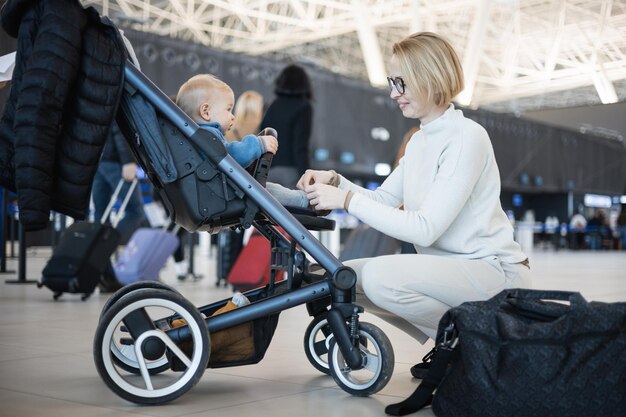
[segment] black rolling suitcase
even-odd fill
[[[107,264],[120,241],[120,234],[111,226],[106,224],[83,222],[75,222],[62,233],[59,243],[55,248],[51,258],[43,270],[42,274],[41,285],[47,287],[54,292],[54,299],[58,298],[62,293],[81,293],[83,301],[94,291]]]
[[[100,223],[80,222],[74,223],[61,234],[59,242],[53,252],[52,256],[43,270],[41,282],[37,285],[40,287],[44,286],[53,291],[55,301],[64,293],[71,293],[82,294],[81,300],[87,299],[95,289],[110,262],[111,256],[118,246],[120,241],[120,234],[115,228],[117,221],[122,216],[118,214],[112,226],[104,223],[107,218],[123,184],[122,179],[115,191]],[[137,181],[135,180],[129,189],[120,209],[120,213],[123,213]]]

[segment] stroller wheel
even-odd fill
[[[347,365],[335,339],[331,338],[329,349],[329,366],[331,375],[340,388],[349,393],[356,396],[368,396],[378,392],[386,386],[392,375],[395,361],[393,349],[387,336],[377,327],[371,323],[359,322],[360,350],[364,360],[363,368],[353,370]]]
[[[312,365],[319,371],[330,376],[330,371],[328,363],[328,337],[332,335],[332,332],[328,324],[326,311],[315,317],[308,326],[304,335],[304,350],[307,358]]]
[[[134,348],[132,344],[120,343],[121,340],[111,340],[111,352],[114,360],[117,365],[126,371],[140,375],[140,369],[134,352]],[[100,321],[113,304],[127,294],[136,290],[149,288],[166,290],[174,292],[178,294],[178,291],[168,285],[154,281],[140,281],[124,286],[113,294],[106,302],[100,314]],[[152,376],[171,368],[165,355],[159,360],[150,362],[147,366],[148,370]],[[123,332],[127,331],[122,327]]]
[[[179,397],[193,387],[206,369],[210,352],[210,345],[207,327],[200,313],[191,303],[178,293],[162,289],[145,288],[132,291],[118,300],[105,312],[98,325],[94,339],[93,351],[95,364],[99,374],[107,386],[122,398],[136,403],[153,405],[165,403]],[[190,339],[183,347],[178,346],[168,335],[169,328],[154,324],[176,315],[184,321],[182,325],[188,328]],[[184,365],[182,372],[165,371],[164,366],[169,367],[168,359],[175,359]],[[122,356],[116,356],[116,348]],[[159,369],[160,374],[156,375],[155,369]],[[120,362],[126,365],[121,367]]]

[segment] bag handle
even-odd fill
[[[583,307],[588,304],[584,297],[578,292],[574,292],[554,290],[543,290],[521,289],[511,289],[509,290],[505,290],[500,294],[501,302],[510,299],[537,300],[549,300],[568,301],[573,308],[578,308]]]
[[[566,316],[573,317],[582,314],[588,303],[580,293],[563,291],[549,290],[537,290],[515,289],[508,292],[502,300],[499,306],[500,309],[512,309],[516,314],[538,322],[544,322],[548,323]],[[543,303],[542,300],[548,300],[567,301],[570,305],[553,303]]]

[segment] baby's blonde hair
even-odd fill
[[[463,90],[464,86],[463,70],[457,54],[449,42],[439,35],[431,32],[419,32],[411,35],[393,45],[393,52],[398,60],[404,80],[413,92],[426,95],[429,102],[437,106],[448,104],[457,95]]]
[[[176,97],[176,104],[195,121],[199,121],[200,117],[200,106],[204,103],[209,102],[216,97],[213,96],[222,92],[231,92],[232,90],[227,84],[211,74],[200,74],[192,77],[181,86]]]

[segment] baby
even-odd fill
[[[248,166],[266,152],[276,153],[279,143],[275,137],[267,135],[258,136],[254,135],[246,135],[239,141],[227,142],[223,134],[232,128],[234,120],[232,112],[235,100],[233,91],[226,83],[209,74],[200,74],[191,78],[181,86],[176,97],[176,104],[195,121],[201,128],[209,130],[223,142],[228,152],[243,168]],[[266,188],[283,206],[308,207],[309,203],[305,192],[300,190],[292,190],[275,183],[267,182]]]

